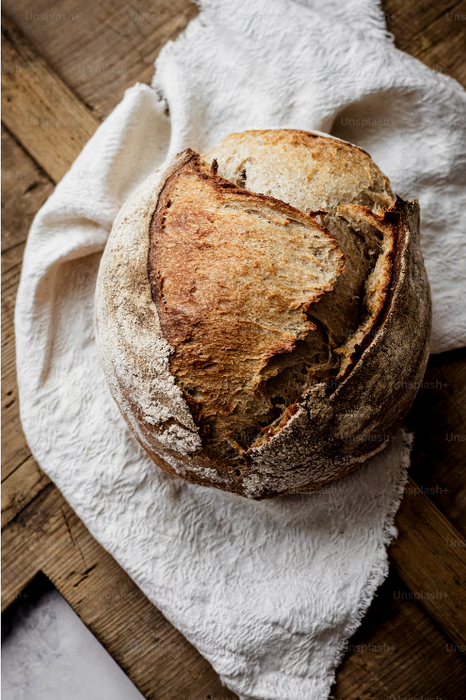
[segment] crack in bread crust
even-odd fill
[[[213,487],[255,499],[315,489],[350,472],[383,447],[412,405],[417,386],[423,376],[428,358],[431,309],[429,286],[420,248],[419,203],[393,199],[388,180],[362,150],[333,138],[288,129],[231,134],[219,147],[201,157],[189,150],[169,158],[162,169],[154,172],[138,189],[117,215],[101,260],[95,298],[95,329],[100,358],[112,394],[131,431],[158,467],[191,483]],[[203,406],[183,388],[174,370],[177,351],[162,328],[163,299],[157,297],[156,261],[150,260],[155,222],[154,214],[166,185],[194,156],[204,185],[213,177],[226,181],[224,191],[233,192],[236,185],[251,206],[253,220],[273,229],[293,226],[287,205],[302,215],[329,229],[345,258],[345,271],[338,275],[334,287],[307,308],[308,299],[294,297],[303,306],[290,305],[290,316],[278,331],[295,336],[294,349],[269,356],[262,347],[260,379],[250,413],[245,409],[239,422],[237,412],[219,414],[226,423],[216,436],[206,418],[204,436],[196,417]],[[239,199],[229,199],[222,214],[237,218]],[[173,333],[189,333],[189,318],[182,314]],[[178,260],[185,287],[190,289],[185,257]],[[260,195],[281,200],[274,212]],[[170,273],[165,280],[165,302],[170,291]],[[280,211],[291,223],[279,223]],[[247,308],[243,303],[240,316],[245,319]],[[313,328],[303,335],[305,322]],[[230,391],[228,376],[223,389]],[[214,274],[207,264],[205,275]],[[259,349],[252,344],[251,357]]]
[[[319,333],[310,333],[300,349],[296,348],[291,356],[282,356],[276,364],[274,376],[265,377],[265,391],[277,408],[275,420],[262,427],[262,433],[247,444],[251,448],[257,447],[281,430],[295,410],[296,403],[309,387],[322,381],[340,380],[349,372],[359,356],[366,339],[374,330],[376,320],[384,305],[391,276],[394,239],[393,228],[383,215],[394,203],[389,181],[363,150],[339,140],[295,130],[274,130],[245,132],[229,135],[219,147],[202,156],[206,161],[215,160],[217,172],[226,179],[254,191],[284,200],[322,223],[334,235],[345,258],[345,272],[338,277],[333,291],[327,294],[309,310],[309,317],[319,329]]]
[[[244,452],[260,431],[286,410],[286,406],[276,407],[265,390],[266,381],[277,373],[273,359],[290,356],[307,348],[308,364],[316,364],[316,355],[326,341],[307,313],[325,294],[331,292],[336,280],[344,269],[343,256],[330,232],[311,217],[278,200],[240,188],[209,171],[194,152],[192,157],[168,179],[159,197],[151,224],[148,267],[152,293],[164,335],[174,350],[170,360],[170,368],[185,396],[201,432],[205,449],[211,458],[225,460],[236,466],[244,466]],[[310,335],[315,337],[314,348],[305,342]],[[329,363],[326,348],[324,365]]]

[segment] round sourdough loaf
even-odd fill
[[[132,432],[158,466],[192,483],[215,487],[255,499],[312,490],[354,469],[385,446],[411,405],[427,364],[431,311],[430,291],[420,248],[418,202],[405,202],[392,194],[388,180],[363,150],[343,141],[315,133],[285,130],[249,131],[228,136],[219,147],[201,156],[188,148],[147,179],[118,214],[102,258],[96,289],[96,331],[100,355],[111,392]]]

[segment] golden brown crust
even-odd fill
[[[159,197],[150,228],[150,246],[148,264],[153,296],[164,335],[174,350],[170,366],[201,430],[205,449],[213,457],[228,459],[228,452],[234,450],[232,461],[235,467],[244,449],[238,436],[246,428],[255,427],[257,396],[263,394],[263,372],[275,356],[293,352],[297,344],[316,328],[306,312],[326,293],[331,292],[336,279],[344,269],[343,258],[333,235],[311,217],[278,200],[237,187],[217,175],[203,172],[195,153],[168,178]],[[219,449],[214,442],[220,437],[223,447]]]
[[[431,310],[429,288],[420,250],[418,204],[393,199],[388,181],[362,150],[334,139],[287,130],[233,134],[222,145],[197,161],[194,189],[174,187],[184,167],[197,160],[193,151],[177,155],[163,172],[154,175],[125,206],[113,228],[101,265],[96,296],[96,329],[102,361],[113,394],[133,433],[160,467],[193,483],[219,488],[256,499],[315,488],[354,469],[385,445],[411,405],[427,362]],[[268,252],[272,263],[283,237],[276,233],[289,227],[279,217],[290,218],[288,206],[304,215],[307,225],[294,213],[299,226],[331,241],[321,228],[329,230],[345,257],[345,271],[337,275],[333,290],[324,292],[323,280],[320,301],[303,292],[292,297],[273,280],[274,290],[288,306],[293,323],[277,323],[277,343],[262,335],[260,344],[251,343],[252,384],[245,390],[243,373],[224,361],[225,373],[216,372],[214,391],[209,383],[207,349],[220,350],[220,336],[209,327],[208,319],[217,327],[220,301],[226,301],[228,313],[235,320],[235,309],[261,308],[264,284],[254,283],[249,294],[232,286],[223,255],[237,234],[220,215],[218,231],[229,229],[225,247],[214,246],[215,256],[203,259],[202,237],[197,234],[181,255],[193,195],[195,218],[217,203],[228,204],[230,221],[241,219],[247,202],[273,223],[258,228],[264,236],[269,225],[277,250]],[[165,251],[158,245],[149,253],[149,241],[164,224],[170,230]],[[163,274],[162,292],[176,302],[166,318],[158,295],[159,272]],[[244,396],[239,433],[235,434],[238,409],[230,413],[237,387]],[[193,304],[188,292],[204,278],[203,303]],[[247,249],[233,246],[231,259],[238,265]],[[210,306],[208,285],[215,277],[217,293]],[[224,270],[226,300],[217,291]],[[190,343],[202,327],[195,352],[189,350]],[[177,195],[169,207],[166,193]],[[217,415],[224,420],[220,427],[214,423]],[[274,296],[264,313],[271,313]],[[239,438],[226,444],[225,436]],[[226,412],[215,411],[215,402]],[[276,414],[269,413],[271,400]]]
[[[339,205],[349,203],[365,205],[373,209],[386,209],[394,202],[389,181],[364,150],[335,138],[290,129],[252,130],[230,135],[217,147],[202,156],[209,164],[216,158],[218,165],[218,174],[236,185],[274,197],[290,204],[303,212],[322,210],[332,214]]]

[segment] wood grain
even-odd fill
[[[382,4],[384,9],[388,28],[394,35],[397,47],[420,60],[432,69],[458,80],[462,85],[466,85],[466,63],[465,59],[466,49],[466,1],[454,2],[447,0],[426,0],[410,2],[403,0],[383,0]]]
[[[2,348],[4,356],[2,393],[4,458],[2,466],[4,481],[4,605],[8,604],[42,568],[147,698],[236,697],[223,688],[211,667],[150,603],[108,553],[99,546],[34,461],[21,430],[14,367],[13,309],[25,240],[33,216],[97,126],[121,98],[123,90],[138,79],[148,82],[153,72],[152,62],[165,41],[178,33],[198,10],[185,0],[171,4],[160,2],[131,9],[116,0],[103,0],[97,7],[88,0],[58,0],[52,11],[79,13],[81,18],[67,23],[27,20],[27,13],[51,12],[48,0],[7,0],[4,5],[39,51],[40,57],[11,22],[7,22],[6,71],[4,113],[11,132],[2,132],[4,172],[8,173],[4,189],[3,288]],[[416,494],[413,482],[397,517],[401,537],[391,551],[395,571],[379,594],[352,644],[362,646],[356,640],[380,640],[375,645],[396,640],[396,654],[352,649],[339,670],[335,697],[378,699],[402,694],[462,698],[466,696],[464,660],[453,645],[465,639],[464,591],[460,583],[465,570],[465,443],[445,436],[466,434],[466,373],[463,350],[431,358],[427,376],[448,384],[422,393],[408,416],[408,426],[417,429],[412,466],[418,483],[430,491]],[[396,0],[383,3],[399,46],[405,45],[432,67],[440,59],[450,75],[461,74],[465,51],[458,51],[457,24],[441,22],[445,4],[437,10],[430,0],[403,5]],[[67,113],[60,132],[28,124],[23,109],[41,119]],[[128,21],[128,11],[147,13],[150,19]],[[74,120],[81,121],[78,135],[74,129]],[[453,519],[457,532],[442,513]],[[59,133],[65,138],[66,146],[62,149]],[[446,637],[434,619],[451,635]],[[448,52],[450,37],[455,51]]]
[[[50,485],[15,518],[4,532],[4,607],[13,601],[33,577],[36,569],[44,571],[86,624],[148,698],[178,699],[184,697],[207,698],[209,693],[214,696],[234,699],[235,695],[222,687],[210,666],[148,600],[113,559],[93,538],[54,486]],[[333,695],[339,700],[346,698],[385,698],[395,694],[411,696],[436,693],[451,700],[462,700],[466,675],[466,660],[451,641],[425,613],[411,592],[393,572],[378,593],[362,627],[348,644],[348,653],[339,670]]]
[[[403,501],[396,518],[396,523],[399,533],[398,538],[390,548],[390,555],[394,562],[395,569],[414,596],[447,633],[453,642],[466,648],[466,543],[464,539],[422,491],[413,479],[409,478]]]
[[[158,54],[167,41],[175,39],[198,12],[198,7],[189,0],[134,0],[130,4],[117,0],[102,0],[97,3],[92,0],[54,0],[53,4],[48,0],[4,0],[3,9],[57,74],[93,112],[99,120],[107,116],[123,97],[124,91],[138,81],[149,84],[154,72],[154,63]],[[52,12],[56,15],[69,16],[67,20],[43,20],[33,18]]]
[[[431,699],[465,700],[466,659],[434,621],[426,615],[420,604],[411,597],[411,593],[393,570],[378,591],[360,629],[348,642],[346,657],[337,672],[337,681],[330,695],[337,700],[374,700]]]
[[[24,437],[19,415],[19,403],[16,374],[14,331],[14,308],[19,281],[26,238],[35,213],[53,191],[53,185],[48,177],[6,130],[2,127],[2,322],[2,382],[1,391],[2,413],[2,482],[32,455]],[[5,489],[14,488],[6,485]]]
[[[31,454],[26,460],[19,465],[9,476],[6,482],[2,485],[1,506],[1,525],[2,529],[51,482],[44,472],[43,472]]]
[[[4,123],[54,182],[58,182],[64,175],[98,126],[98,120],[47,65],[7,17],[2,17],[2,94],[3,108],[2,119]]]
[[[3,222],[2,335],[3,358],[2,369],[2,407],[3,433],[2,486],[3,567],[2,610],[16,599],[39,571],[44,571],[92,631],[148,698],[213,697],[235,700],[236,696],[223,687],[211,666],[164,617],[142,593],[116,562],[93,538],[34,460],[21,429],[15,368],[14,327],[14,307],[25,243],[33,216],[53,190],[53,181],[38,164],[47,169],[52,162],[52,175],[56,166],[42,151],[50,146],[45,139],[37,142],[34,161],[7,130],[2,129],[3,200],[2,217]],[[60,100],[60,91],[51,94],[45,115],[58,107],[53,101]],[[39,112],[42,106],[36,90],[30,96]],[[67,156],[71,161],[61,160],[60,165],[70,165],[74,156],[70,150]],[[24,47],[24,40],[15,32],[16,41]]]
[[[44,171],[37,167],[38,166],[2,125],[1,135],[2,155],[2,216],[6,226],[2,231],[2,254],[14,247],[25,243],[28,235],[30,226],[37,211],[53,190],[53,185]]]
[[[410,474],[419,485],[424,487],[430,498],[466,539],[466,472],[465,468],[466,454],[466,349],[457,350],[430,357],[423,385],[405,422],[408,429],[413,431],[415,436]]]
[[[143,595],[127,575],[92,537],[53,485],[49,485],[4,531],[4,572],[4,606],[13,601],[32,578],[36,569],[44,571],[88,626],[147,697],[181,698],[188,691],[193,697],[205,697],[202,693],[219,693],[221,688],[211,668]],[[419,694],[418,678],[422,678],[425,691],[460,700],[466,671],[466,661],[451,641],[423,611],[410,590],[393,574],[379,593],[364,625],[348,645],[348,655],[338,674],[336,698],[388,698],[390,693]],[[234,694],[222,689],[222,697],[235,698]]]

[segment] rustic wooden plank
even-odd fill
[[[409,596],[410,592],[393,570],[378,591],[362,625],[347,645],[348,652],[337,673],[337,681],[330,695],[337,700],[366,700],[392,698],[445,698],[449,700],[464,700],[466,688],[466,660],[464,656],[416,601]]]
[[[402,505],[397,515],[396,522],[400,535],[389,550],[397,572],[415,597],[448,634],[453,642],[466,648],[466,541],[441,513],[410,477],[405,493]]]
[[[80,617],[148,699],[179,700],[183,697],[220,697],[233,700],[237,697],[222,686],[211,666],[199,653],[144,595],[132,580],[90,534],[55,486],[50,484],[25,508],[15,517],[3,531],[3,608],[10,604],[39,570],[43,571],[60,591]]]
[[[30,44],[7,17],[2,18],[2,80],[3,122],[32,156],[44,169],[54,182],[58,182],[67,171],[99,124],[98,120],[91,112],[58,77],[32,48]]]
[[[25,441],[19,415],[19,405],[16,373],[14,331],[14,308],[19,281],[26,238],[34,216],[40,207],[53,190],[53,184],[47,176],[6,130],[2,128],[2,325],[2,481],[30,456],[31,452]]]
[[[136,0],[130,4],[115,0],[104,0],[96,4],[93,0],[54,0],[53,8],[49,0],[5,0],[3,7],[6,12],[60,77],[101,120],[122,100],[124,91],[136,82],[150,83],[154,70],[154,62],[160,50],[166,42],[175,38],[198,12],[198,6],[189,0]],[[49,19],[40,19],[41,15],[48,15]],[[64,16],[68,19],[53,19]]]
[[[384,9],[389,31],[394,34],[396,46],[420,60],[431,68],[454,78],[462,84],[466,86],[465,35],[466,1],[452,2],[448,0],[412,0],[408,3],[403,0],[383,0],[382,4]],[[463,20],[454,18],[456,16],[463,17]]]
[[[16,375],[15,346],[13,325],[14,307],[21,267],[21,261],[24,249],[24,243],[12,248],[2,255],[2,384],[1,388],[2,406],[2,481],[30,456],[31,452],[24,437],[19,414],[19,401]]]
[[[2,200],[1,208],[2,214],[2,253],[13,247],[26,242],[29,229],[36,212],[53,190],[53,186],[48,176],[37,165],[2,125],[1,135],[2,161],[2,180],[1,184]]]
[[[138,1],[129,6],[115,0],[105,0],[96,7],[92,0],[81,0],[78,5],[72,0],[58,0],[53,7],[54,15],[69,17],[64,20],[57,19],[47,20],[37,18],[51,12],[49,0],[5,0],[4,9],[58,74],[95,113],[100,119],[106,116],[121,99],[125,89],[137,81],[149,83],[153,73],[153,62],[167,40],[175,38],[197,12],[196,6],[188,0],[162,0],[145,3]],[[394,33],[398,47],[421,60],[432,68],[450,75],[465,84],[466,80],[466,65],[464,61],[464,22],[447,19],[447,15],[465,14],[464,2],[451,3],[446,0],[411,0],[408,4],[401,0],[384,0],[383,5],[389,30]]]
[[[406,426],[413,431],[415,436],[410,473],[419,486],[423,487],[430,498],[466,539],[466,471],[464,467],[466,460],[466,348],[430,357],[423,385],[405,422]]]
[[[1,505],[1,527],[3,528],[30,502],[50,483],[50,479],[45,474],[31,455],[13,472],[9,476],[6,483],[2,484]]]

